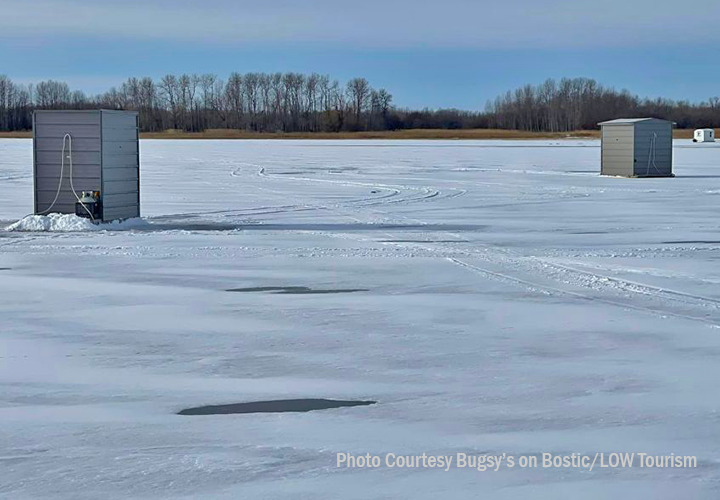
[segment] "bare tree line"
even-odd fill
[[[485,107],[489,126],[495,128],[558,132],[596,128],[598,122],[623,117],[654,117],[667,119],[677,122],[679,128],[702,127],[720,127],[720,98],[715,97],[696,105],[686,101],[674,101],[666,99],[641,99],[625,90],[619,91],[599,85],[595,80],[584,78],[549,80],[537,86],[526,85],[497,98]]]
[[[33,85],[17,85],[5,76],[0,75],[0,130],[22,130],[31,127],[31,114],[34,109],[78,109],[103,108],[138,110],[142,131],[159,131],[169,129],[200,131],[210,128],[225,128],[267,132],[295,132],[380,130],[388,128],[392,106],[392,95],[384,89],[374,90],[365,78],[355,78],[343,85],[326,75],[290,73],[232,73],[226,82],[211,74],[197,75],[166,75],[156,82],[149,78],[130,78],[120,86],[100,95],[88,96],[78,91],[71,91],[66,83],[49,80]]]
[[[493,128],[559,132],[595,128],[599,121],[621,117],[652,116],[674,120],[680,128],[705,126],[720,127],[720,97],[696,104],[682,101],[640,99],[626,91],[617,91],[585,78],[549,80],[539,85],[525,85],[488,103],[483,113],[453,109],[417,110],[400,109],[393,106],[393,96],[384,89],[375,90],[365,78],[355,78],[343,85],[327,75],[292,73],[232,73],[225,81],[212,74],[167,75],[156,81],[150,78],[130,78],[118,87],[96,96],[88,96],[80,91],[72,91],[66,83],[50,80],[24,85],[14,83],[8,77],[0,75],[0,131],[29,130],[32,125],[32,112],[36,109],[85,109],[101,108],[138,110],[142,131],[228,129],[239,129],[262,132],[329,132],[426,128],[450,129]]]

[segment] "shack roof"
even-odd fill
[[[638,123],[643,122],[651,121],[655,121],[675,124],[674,122],[669,122],[668,120],[664,120],[655,118],[620,118],[622,119],[617,119],[598,123],[598,125],[629,125]]]

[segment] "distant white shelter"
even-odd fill
[[[673,160],[672,137],[673,122],[654,118],[635,118],[631,119],[619,119],[599,123],[602,129],[601,164],[601,175],[636,177],[673,177],[672,166]]]
[[[694,133],[693,142],[715,142],[715,133],[713,129],[697,129]]]

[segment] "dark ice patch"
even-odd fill
[[[294,289],[281,291],[275,293],[282,294],[338,294],[349,293],[364,292],[369,290],[367,289],[312,289],[306,288],[308,289]]]
[[[283,286],[279,287],[269,286],[267,287],[254,287],[242,288],[226,289],[227,292],[245,293],[260,292],[269,292],[277,294],[326,294],[353,293],[365,291],[369,289],[314,289],[302,286]]]
[[[375,405],[377,401],[350,401],[319,399],[292,399],[290,400],[277,400],[206,406],[197,407],[181,410],[178,415],[192,416],[197,415],[216,415],[262,413],[310,412],[310,411],[349,407]]]
[[[667,241],[661,243],[663,244],[720,244],[720,240],[690,240],[686,241]]]
[[[395,239],[393,240],[382,240],[379,242],[386,243],[468,243],[468,240],[459,240],[455,239],[449,240],[432,240],[410,239]]]

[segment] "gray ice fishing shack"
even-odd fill
[[[54,213],[75,214],[76,193],[80,195],[82,191],[98,191],[102,206],[102,221],[109,221],[140,216],[139,181],[139,154],[138,113],[133,111],[95,110],[37,110],[33,116],[33,142],[35,191],[34,206],[35,214]],[[49,208],[56,198],[55,205]]]
[[[637,119],[618,119],[599,123],[602,131],[601,175],[633,177],[672,177],[673,150],[672,138],[673,122],[652,118],[641,118]]]

